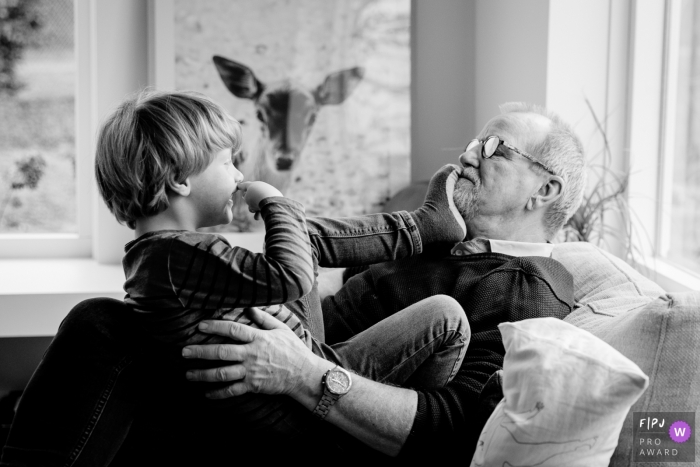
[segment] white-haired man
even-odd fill
[[[213,397],[224,398],[251,392],[289,395],[310,412],[319,413],[330,423],[384,454],[409,458],[425,454],[436,461],[442,454],[470,460],[477,438],[493,406],[484,402],[483,388],[489,377],[502,367],[504,351],[497,325],[501,322],[548,316],[564,318],[573,307],[573,287],[571,275],[551,257],[551,239],[580,205],[585,185],[583,147],[571,128],[557,116],[539,107],[515,103],[502,105],[501,114],[488,122],[477,138],[471,141],[459,158],[462,169],[454,191],[454,202],[467,223],[467,241],[446,249],[435,248],[410,258],[375,265],[348,280],[339,292],[323,301],[327,342],[344,341],[413,302],[437,293],[452,295],[462,305],[469,319],[472,335],[467,354],[453,381],[443,388],[433,390],[409,389],[386,385],[346,372],[308,351],[284,325],[253,309],[249,312],[264,330],[258,330],[226,321],[209,322],[208,332],[230,336],[243,342],[239,345],[189,347],[192,357],[231,360],[234,364],[214,370],[194,371],[189,378],[202,381],[233,381],[228,387],[212,392]]]

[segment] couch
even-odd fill
[[[635,363],[649,378],[649,386],[632,407],[624,422],[616,449],[610,461],[610,467],[641,465],[633,463],[633,412],[700,412],[700,292],[667,293],[659,286],[639,273],[622,260],[588,243],[577,242],[558,244],[554,247],[553,257],[562,263],[574,276],[575,309],[564,321],[586,330],[610,345]],[[695,436],[695,451],[700,455],[700,441]],[[643,463],[646,466],[662,464]]]

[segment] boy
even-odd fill
[[[224,342],[228,339],[198,332],[197,325],[204,320],[222,318],[245,320],[241,307],[261,306],[287,324],[314,352],[346,368],[383,382],[405,383],[408,379],[424,387],[445,385],[459,368],[470,335],[463,309],[450,297],[434,296],[397,313],[397,318],[414,324],[404,329],[395,324],[357,335],[350,341],[329,346],[323,343],[323,321],[315,282],[316,266],[344,267],[365,264],[389,254],[394,258],[420,253],[424,242],[461,241],[465,235],[464,225],[451,200],[456,171],[448,166],[433,178],[424,206],[413,213],[378,214],[351,219],[311,219],[308,232],[303,206],[263,182],[246,183],[231,159],[240,149],[240,125],[218,106],[199,94],[146,92],[124,102],[102,126],[97,144],[96,175],[100,194],[115,217],[135,230],[136,239],[126,245],[124,258],[126,302],[137,313],[149,335],[166,346],[180,348],[189,344]],[[259,212],[266,226],[265,252],[259,255],[232,245],[218,235],[196,232],[198,228],[230,223],[232,216],[233,197],[241,190],[251,211]],[[218,402],[248,427],[269,427],[275,419],[275,430],[282,431],[293,424],[276,423],[288,413],[278,411],[280,400],[256,395]],[[385,352],[366,350],[383,348],[376,342],[377,336],[387,340]],[[430,337],[429,353],[425,351],[424,337]]]

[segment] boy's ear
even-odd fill
[[[191,191],[191,182],[189,177],[182,182],[178,182],[172,181],[169,187],[171,191],[178,195],[185,197],[189,195]]]
[[[543,184],[538,191],[531,196],[527,204],[528,209],[534,209],[549,205],[561,196],[564,184],[563,179],[559,176],[551,175],[545,184]]]

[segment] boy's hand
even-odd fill
[[[425,200],[421,207],[411,213],[417,224],[423,243],[444,242],[454,243],[462,241],[466,236],[466,226],[464,220],[454,204],[453,196],[454,188],[462,167],[451,164],[447,164],[437,171],[431,178]]]
[[[253,182],[242,182],[238,184],[238,189],[242,191],[243,198],[248,206],[250,212],[256,213],[255,219],[258,219],[260,210],[259,205],[262,200],[274,196],[283,196],[281,192],[273,186],[261,181],[255,181]]]

